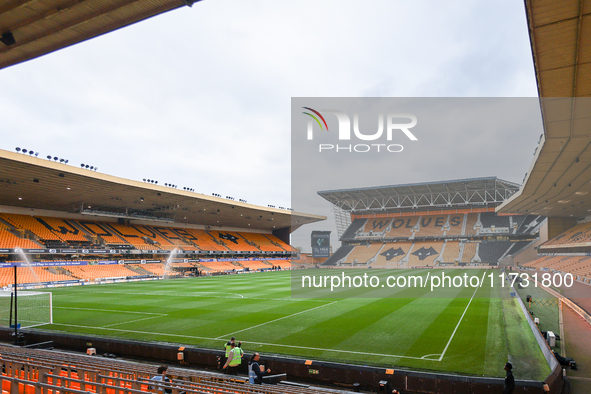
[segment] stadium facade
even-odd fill
[[[539,215],[498,215],[494,209],[516,192],[520,185],[493,177],[445,181],[317,192],[318,194],[333,204],[339,235],[342,245],[323,265],[328,266],[340,266],[384,268],[401,268],[449,266],[495,266],[512,264],[514,257],[540,244],[546,217]]]

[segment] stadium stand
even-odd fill
[[[520,218],[524,218],[523,219],[520,224],[515,233],[518,234],[531,234],[534,228],[544,220],[546,219],[542,216],[534,215],[527,215],[526,217],[520,216],[513,216],[513,220],[520,220]]]
[[[29,268],[25,267],[17,267],[17,276],[18,284],[36,283],[43,282],[51,282],[63,280],[71,280],[76,279],[71,276],[57,272],[58,270],[53,270],[43,267],[33,267]],[[14,284],[14,268],[10,267],[0,268],[0,286],[5,286]]]
[[[419,231],[415,233],[415,237],[441,237],[444,235],[443,231],[449,215],[438,215],[436,216],[422,216],[419,222]]]
[[[482,228],[510,228],[510,220],[509,216],[500,216],[493,212],[482,212],[480,215],[480,220],[482,224]]]
[[[281,269],[291,269],[292,267],[291,261],[289,260],[270,260],[268,262],[275,266],[281,267]]]
[[[438,257],[441,252],[443,246],[443,242],[416,242],[408,255],[408,267],[423,266],[434,266],[436,258]]]
[[[10,232],[6,226],[0,223],[0,248],[23,248],[25,249],[30,248],[34,249],[42,246],[28,239],[23,239],[18,237]]]
[[[476,225],[479,221],[479,214],[477,213],[471,213],[467,214],[465,229],[463,233],[463,235],[477,235],[478,233],[476,227]]]
[[[224,243],[227,248],[232,251],[247,251],[260,250],[255,246],[251,245],[241,236],[237,233],[225,231],[219,231],[215,230],[210,232],[211,236],[220,241]]]
[[[281,252],[286,251],[282,247],[277,244],[277,242],[273,242],[263,234],[255,233],[240,233],[247,241],[253,244],[262,251],[277,252]]]
[[[160,249],[152,244],[146,242],[144,233],[139,232],[135,227],[121,225],[117,223],[105,223],[106,226],[113,231],[114,234],[123,239],[128,243],[137,249],[143,250]]]
[[[168,240],[165,236],[161,235],[157,229],[152,226],[134,225],[130,225],[150,240],[161,249],[166,250],[173,250],[177,248],[177,246]]]
[[[381,236],[383,237],[390,224],[393,219],[387,218],[375,218],[371,219],[367,219],[366,224],[358,235],[364,237]]]
[[[465,220],[467,215],[463,214],[450,214],[447,222],[446,227],[445,236],[448,237],[460,236],[463,235],[462,231]]]
[[[379,266],[384,267],[388,265],[386,264],[401,262],[408,253],[413,244],[412,242],[398,242],[396,243],[386,243],[379,253],[377,254],[376,259],[373,265],[377,267]]]
[[[558,256],[547,256],[541,257],[526,264],[523,266],[543,270],[550,270],[573,274],[578,280],[586,279],[588,283],[591,281],[591,256],[568,256],[560,255]]]
[[[145,263],[147,264],[142,264],[140,267],[144,270],[148,271],[157,276],[164,276],[165,274],[165,266],[161,263]]]
[[[324,266],[332,266],[337,265],[338,262],[346,258],[349,254],[354,248],[354,246],[346,245],[342,245],[339,249],[322,264]]]
[[[3,392],[17,394],[53,393],[72,394],[89,393],[116,394],[139,394],[159,392],[155,386],[159,384],[149,379],[157,374],[157,365],[117,360],[49,350],[32,349],[13,346],[0,346],[2,372],[0,376]],[[297,385],[257,385],[247,384],[248,379],[241,376],[232,376],[214,372],[168,367],[167,374],[172,377],[172,394],[178,394],[182,391],[191,394],[318,394],[344,392],[326,388]]]
[[[95,265],[73,266],[68,266],[67,269],[74,278],[81,279],[94,280],[106,278],[112,278],[132,276],[136,276],[134,271],[132,271],[123,265],[115,264],[110,265]]]
[[[181,249],[185,251],[197,251],[201,250],[216,252],[220,251],[253,252],[295,252],[290,246],[272,234],[228,232],[224,231],[209,231],[186,228],[177,228],[149,225],[125,225],[114,222],[102,222],[87,220],[64,219],[0,213],[0,241],[3,248],[58,248],[83,247],[149,250],[168,250]],[[24,237],[37,238],[43,245]]]
[[[273,266],[269,263],[262,261],[240,261],[239,263],[244,267],[249,269],[250,270],[269,269]]]
[[[82,231],[78,228],[72,223],[66,220],[48,217],[35,217],[36,220],[47,228],[55,234],[56,234],[64,241],[70,243],[89,243],[89,240]]]
[[[176,229],[177,233],[178,233],[196,245],[200,250],[215,251],[229,251],[226,247],[221,244],[219,244],[204,230],[187,228],[183,229]]]
[[[348,255],[346,260],[341,264],[346,265],[359,265],[368,263],[369,260],[376,256],[376,255],[382,248],[384,244],[378,243],[373,244],[356,246],[352,252]]]
[[[346,230],[341,238],[343,240],[353,240],[355,239],[358,232],[364,227],[367,220],[368,219],[355,219],[351,224]]]
[[[212,271],[217,272],[223,272],[242,269],[240,265],[237,265],[231,262],[225,261],[215,261],[217,262],[209,261],[201,261],[200,264],[206,268]]]
[[[478,254],[481,262],[490,263],[495,263],[499,261],[507,252],[509,248],[513,246],[513,243],[506,241],[497,241],[495,242],[482,242],[479,247]]]
[[[0,213],[0,218],[24,234],[27,231],[29,231],[42,241],[57,241],[62,242],[63,240],[57,235],[37,221],[31,216]]]
[[[106,223],[102,223],[91,221],[80,221],[74,221],[80,226],[88,233],[92,236],[96,237],[100,240],[104,240],[101,243],[108,245],[115,245],[128,244],[128,242],[114,233],[111,229],[110,231]]]
[[[456,241],[447,241],[445,244],[444,251],[442,257],[442,261],[446,263],[456,263],[459,259],[460,246],[460,242]]]
[[[410,238],[413,234],[412,229],[416,226],[419,221],[420,217],[416,216],[410,217],[399,217],[392,220],[391,225],[391,229],[386,235],[387,238]]]
[[[280,247],[286,251],[298,252],[297,251],[297,250],[290,245],[289,245],[282,241],[276,236],[272,234],[264,234],[265,237],[269,239],[272,243]]]
[[[580,224],[578,224],[541,245],[540,249],[562,248],[575,247],[587,247],[591,246],[591,222]]]
[[[460,245],[461,251],[461,262],[467,263],[471,262],[474,257],[475,257],[476,251],[476,243],[471,243],[467,242],[465,243],[461,243],[461,247]]]

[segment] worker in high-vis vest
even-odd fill
[[[241,363],[241,360],[244,353],[241,348],[236,345],[236,343],[232,343],[228,358],[223,368],[229,368],[227,373],[233,375],[237,375],[238,369]]]
[[[226,362],[229,356],[229,354],[232,348],[230,344],[235,343],[235,337],[232,337],[224,346],[225,352],[225,356],[221,364],[222,365],[224,365]],[[226,367],[222,368],[225,369],[225,368]]]

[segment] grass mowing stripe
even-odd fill
[[[440,357],[439,360],[440,361],[442,360],[451,342],[467,311],[476,293],[480,287],[479,287],[475,289],[475,290],[466,307],[451,336]],[[482,285],[485,275],[488,270],[487,270],[483,273],[480,284],[481,283]]]
[[[394,358],[403,358],[420,360],[425,358],[400,355],[384,354],[354,351],[346,350],[330,349],[291,345],[258,342],[243,341],[243,345],[248,344],[254,344],[268,346],[284,347],[291,348],[315,350],[325,352],[348,353]],[[118,329],[114,329],[103,327],[94,327],[54,323],[54,325],[66,326],[84,328],[92,328],[109,330],[126,332],[150,335],[157,335],[175,337],[194,338],[216,340],[219,338],[212,338],[200,337],[176,334],[164,333],[142,332],[142,331]],[[432,361],[439,361],[437,360],[429,360]]]
[[[223,335],[219,336],[214,339],[220,339],[228,336],[234,334],[252,329],[268,324],[281,320],[295,316],[304,313],[320,308],[322,308],[326,306],[330,306],[338,301],[333,302],[306,310],[302,311],[273,320],[256,325],[242,330],[236,331]]]
[[[488,332],[501,320],[501,302],[496,304],[496,312],[491,310],[493,303],[480,299],[486,287],[476,293],[441,361],[432,355],[443,350],[466,305],[462,297],[471,298],[470,288],[462,291],[439,288],[430,293],[428,289],[392,289],[392,298],[291,298],[291,272],[276,272],[202,278],[193,278],[56,288],[50,290],[54,295],[54,312],[55,325],[46,325],[42,329],[136,340],[172,343],[211,349],[221,348],[222,342],[215,337],[220,333],[248,328],[338,300],[336,304],[273,322],[239,334],[246,352],[255,351],[292,357],[386,367],[398,367],[501,377],[504,372],[484,360],[492,352],[506,356],[502,349],[505,339],[504,324],[499,325],[500,330]],[[540,358],[539,348],[531,342],[531,330],[523,330],[523,317],[515,311],[508,314],[506,324],[511,345],[521,348],[509,350],[524,363]],[[514,376],[521,379],[536,379],[546,372],[535,362],[527,369],[518,364]],[[394,270],[391,275],[414,275],[426,278],[427,270]],[[484,270],[463,270],[445,271],[455,276],[470,272],[480,276]],[[134,319],[154,316],[145,313],[161,313],[163,317],[128,323]],[[227,295],[226,290],[244,296]],[[125,311],[142,312],[132,316]],[[100,312],[84,309],[104,309]],[[444,310],[451,301],[453,306]]]

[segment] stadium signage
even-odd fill
[[[366,134],[362,133],[359,126],[359,113],[353,113],[353,134],[355,139],[363,141],[383,141],[384,131],[385,128],[385,141],[389,142],[393,140],[394,132],[402,132],[409,140],[414,141],[418,140],[414,134],[409,130],[417,125],[417,118],[414,114],[406,113],[389,113],[384,117],[383,113],[378,114],[378,129],[375,133]],[[314,121],[323,130],[329,131],[328,125],[322,113],[328,114],[332,114],[336,116],[338,124],[338,137],[339,141],[352,141],[351,124],[351,118],[345,113],[338,110],[326,110],[318,111],[309,107],[302,107],[309,112],[302,113],[310,117],[307,123],[307,140],[314,140]],[[404,148],[401,144],[380,143],[340,144],[332,144],[322,143],[318,145],[319,153],[328,152],[333,152],[338,153],[343,152],[354,153],[380,152],[382,151],[394,153],[402,152]],[[411,122],[400,122],[401,119],[406,119]],[[384,118],[386,118],[386,127],[384,127]]]

